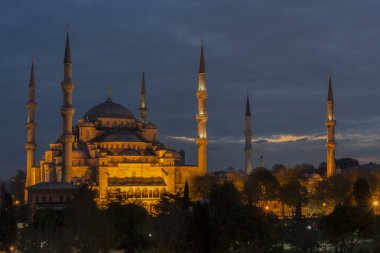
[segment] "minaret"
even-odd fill
[[[335,174],[336,170],[335,161],[335,151],[336,143],[334,137],[334,130],[336,123],[334,116],[334,104],[332,87],[331,74],[330,74],[328,91],[327,112],[327,119],[325,123],[325,125],[327,129],[327,140],[326,144],[327,158],[327,178]]]
[[[61,109],[61,114],[63,118],[63,131],[62,135],[63,153],[62,165],[63,173],[62,182],[71,182],[72,172],[72,152],[73,144],[75,137],[72,131],[72,125],[73,117],[75,110],[72,105],[72,93],[75,86],[72,79],[72,70],[71,51],[70,46],[69,31],[67,31],[66,46],[65,50],[64,63],[64,79],[61,86],[63,93],[63,105]]]
[[[249,97],[247,93],[246,107],[245,116],[245,129],[244,133],[245,137],[245,150],[244,148],[245,154],[245,171],[247,175],[251,173],[252,169],[252,156],[253,152],[252,147],[252,140],[251,121],[251,113],[250,108]]]
[[[196,93],[198,100],[198,112],[196,116],[196,119],[198,123],[198,136],[196,139],[196,143],[198,147],[198,169],[199,173],[203,174],[207,172],[207,147],[208,141],[207,136],[206,125],[208,117],[206,110],[206,101],[208,94],[206,88],[206,77],[204,57],[203,42],[202,40],[201,48],[199,69],[198,76],[198,89]]]
[[[141,88],[140,95],[140,104],[139,108],[140,116],[141,121],[145,124],[147,123],[147,116],[148,110],[146,102],[146,93],[145,82],[145,78],[144,69],[142,72]]]
[[[36,107],[35,96],[35,90],[36,86],[35,81],[34,65],[34,61],[32,61],[30,77],[29,85],[29,89],[28,100],[27,104],[28,117],[26,125],[27,131],[27,142],[25,146],[27,155],[26,174],[26,182],[25,187],[35,184],[35,176],[33,170],[35,166],[35,152],[36,148],[35,137],[36,124],[35,119],[35,111]],[[27,201],[27,196],[25,196],[25,200]]]

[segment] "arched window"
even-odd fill
[[[159,198],[159,189],[157,188],[155,188],[153,194],[153,198]]]
[[[141,191],[138,187],[135,191],[135,198],[141,198]]]
[[[149,190],[149,198],[152,198],[153,196],[152,190]]]
[[[133,194],[134,196],[133,191],[133,190],[131,187],[128,191],[128,198],[133,198]]]
[[[142,191],[142,198],[148,198],[148,191],[145,187]]]

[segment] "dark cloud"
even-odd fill
[[[336,111],[338,140],[337,155],[357,157],[365,161],[379,161],[380,131],[379,101],[380,87],[380,53],[379,2],[374,0],[306,1],[302,0],[276,1],[229,0],[207,1],[164,0],[160,1],[107,1],[93,0],[43,1],[2,0],[0,4],[0,27],[2,34],[0,42],[1,122],[1,143],[0,160],[2,168],[0,175],[6,177],[14,173],[15,169],[24,169],[25,159],[24,145],[26,137],[25,129],[28,74],[32,55],[36,57],[38,111],[37,158],[41,157],[48,144],[55,140],[61,131],[60,109],[62,96],[60,89],[66,23],[70,23],[72,32],[72,47],[76,88],[74,92],[75,118],[80,117],[93,105],[105,99],[108,83],[112,87],[114,100],[127,106],[137,115],[139,81],[142,65],[146,72],[148,94],[149,118],[159,126],[160,139],[166,143],[170,135],[192,137],[196,136],[196,108],[197,66],[199,58],[199,40],[204,35],[205,41],[209,116],[208,131],[211,142],[209,146],[209,169],[221,169],[230,165],[240,168],[243,164],[243,146],[241,142],[243,132],[245,94],[248,89],[251,97],[253,125],[255,162],[257,166],[259,155],[264,155],[266,164],[310,162],[317,164],[325,158],[324,140],[315,140],[309,136],[324,136],[324,126],[328,75],[332,70]],[[189,163],[195,163],[196,145],[177,138],[173,144],[175,148],[185,148]],[[282,135],[297,136],[302,139],[291,142],[274,143],[266,139]]]

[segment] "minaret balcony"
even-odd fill
[[[34,143],[26,143],[25,148],[27,150],[35,150],[36,148],[36,144]]]
[[[75,112],[75,109],[72,107],[65,107],[61,108],[61,115],[64,116],[73,116]]]

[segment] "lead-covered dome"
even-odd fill
[[[105,102],[97,105],[93,107],[85,114],[83,118],[87,118],[91,120],[93,120],[99,118],[109,118],[130,119],[135,119],[134,115],[125,107],[117,103],[112,102],[110,99]]]

